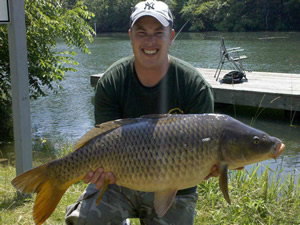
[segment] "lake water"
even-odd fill
[[[76,68],[78,72],[66,73],[66,79],[60,83],[63,88],[56,94],[51,93],[46,97],[42,97],[31,101],[32,124],[33,140],[43,139],[53,144],[58,150],[62,144],[73,143],[87,131],[94,126],[93,105],[91,101],[94,91],[90,84],[90,75],[103,72],[115,61],[132,53],[131,46],[127,34],[116,34],[105,34],[97,36],[93,43],[89,44],[91,55],[86,55],[78,51],[75,57],[79,64]],[[292,73],[300,74],[300,33],[229,33],[207,32],[209,33],[182,33],[178,36],[170,50],[171,54],[187,61],[197,67],[210,68],[216,68],[219,62],[219,56],[220,37],[224,36],[226,47],[241,47],[245,49],[244,53],[249,58],[243,62],[245,69],[251,71],[262,71]],[[268,164],[274,169],[278,166],[288,172],[299,174],[300,168],[300,120],[285,119],[283,112],[273,111],[267,111],[252,122],[258,110],[242,107],[228,106],[217,108],[216,111],[231,114],[247,124],[251,124],[256,128],[262,129],[272,135],[282,139],[286,146],[285,150],[276,162],[272,160],[263,163]],[[12,146],[2,146],[1,151],[4,155],[12,150]],[[57,46],[58,50],[62,51],[68,48],[60,41]],[[228,65],[225,69],[232,69]],[[251,82],[251,76],[248,81]]]

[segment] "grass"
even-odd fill
[[[194,224],[271,224],[300,224],[300,177],[295,181],[295,174],[289,174],[283,178],[283,171],[278,169],[272,172],[267,166],[262,174],[257,173],[262,165],[253,165],[252,170],[248,171],[230,171],[229,182],[229,194],[232,202],[229,206],[224,199],[219,189],[217,178],[212,178],[208,181],[204,181],[198,185],[199,199],[196,206],[197,215]],[[15,168],[11,165],[6,166],[0,166],[0,224],[12,225],[19,224],[27,225],[34,224],[32,217],[32,211],[35,195],[29,196],[21,196],[17,194],[10,182],[15,176]],[[51,217],[46,221],[46,225],[64,224],[65,210],[67,205],[74,203],[87,186],[82,181],[71,186],[64,195]],[[53,158],[53,154],[48,147],[44,147],[46,151],[34,154],[34,167]],[[70,148],[66,147],[57,155],[61,156],[68,153]],[[132,219],[132,225],[140,225],[137,219]]]
[[[35,195],[29,196],[22,196],[18,195],[13,187],[10,183],[15,176],[15,168],[11,166],[7,166],[5,167],[0,167],[1,178],[0,179],[0,224],[10,225],[21,224],[26,225],[30,225],[34,224],[32,217],[32,212]],[[50,225],[59,224],[64,224],[64,218],[66,206],[75,202],[79,196],[85,189],[87,185],[80,181],[79,183],[72,185],[67,191],[61,200],[56,209],[49,219],[44,223]]]
[[[197,207],[197,215],[195,224],[300,224],[300,189],[299,180],[295,182],[294,175],[289,175],[284,179],[280,178],[283,171],[274,171],[273,176],[269,174],[270,169],[266,168],[263,174],[258,174],[257,171],[261,165],[254,165],[252,169],[248,174],[246,171],[232,171],[230,176],[229,187],[229,194],[232,201],[232,205],[227,205],[222,195],[219,190],[218,184],[216,179],[211,180],[201,183],[198,188],[199,196]]]

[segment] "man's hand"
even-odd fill
[[[209,179],[211,177],[218,177],[220,174],[219,169],[217,165],[214,165],[211,169],[211,171],[209,175],[205,177],[205,180]],[[241,170],[245,168],[243,167],[238,167],[240,168],[236,168],[236,170]]]
[[[218,177],[220,174],[218,168],[217,164],[216,166],[215,164],[211,169],[211,171],[209,175],[205,177],[205,180],[207,180],[211,177]]]
[[[98,168],[95,172],[91,171],[83,178],[84,183],[91,183],[96,184],[96,188],[99,189],[101,189],[104,183],[104,181],[105,177],[109,179],[109,183],[111,184],[115,184],[116,182],[115,176],[110,172],[104,172],[104,169],[102,168]]]

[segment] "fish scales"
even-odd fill
[[[139,138],[134,137],[129,131],[127,138],[125,133],[125,142],[124,146],[126,150],[132,150],[132,152],[128,152],[129,156],[127,160],[126,159],[127,166],[132,167],[130,176],[128,178],[122,171],[123,167],[119,167],[120,170],[116,173],[120,172],[121,179],[119,181],[121,185],[132,188],[133,186],[137,189],[144,191],[148,191],[150,189],[164,188],[170,183],[170,179],[173,179],[173,185],[180,182],[183,183],[185,179],[189,161],[185,158],[188,156],[187,145],[194,145],[196,138],[191,139],[188,144],[184,139],[186,132],[185,128],[179,123],[175,125],[178,129],[168,126],[171,121],[161,119],[151,126],[146,125],[143,129],[138,129],[143,131],[140,134]],[[144,139],[149,140],[149,137],[153,137],[153,143],[143,150],[142,152],[139,146],[143,146]],[[192,159],[198,159],[197,155],[192,157]],[[171,164],[173,166],[173,170],[169,169]],[[152,158],[148,157],[151,153]],[[163,125],[167,123],[167,127]],[[132,145],[132,149],[128,147]],[[135,155],[132,158],[131,154]]]
[[[28,171],[12,180],[13,185],[23,192],[38,192],[33,214],[36,224],[40,224],[50,216],[61,197],[70,185],[81,179],[90,171],[102,167],[107,171],[111,171],[114,175],[118,185],[141,191],[154,192],[154,207],[159,217],[163,216],[170,206],[178,190],[194,186],[202,181],[210,173],[212,166],[218,166],[220,170],[220,187],[226,200],[230,204],[227,185],[227,168],[233,169],[264,160],[278,157],[285,146],[280,140],[248,126],[226,115],[214,114],[204,114],[200,115],[152,115],[139,118],[117,120],[108,122],[100,125],[90,131],[76,143],[74,152],[62,158]],[[51,191],[56,193],[56,198],[51,199]],[[104,192],[100,192],[100,200]],[[30,182],[29,177],[35,177]],[[43,204],[44,200],[50,204]]]
[[[143,118],[139,122],[120,127],[105,135],[96,137],[81,149],[79,149],[72,155],[63,160],[59,167],[57,162],[53,162],[54,167],[53,174],[58,174],[61,170],[65,171],[60,178],[62,181],[71,180],[75,177],[81,176],[91,170],[102,167],[107,171],[112,171],[117,179],[117,184],[130,188],[134,188],[141,191],[150,191],[162,189],[170,185],[171,180],[173,185],[176,184],[178,189],[182,189],[198,183],[207,175],[211,166],[217,162],[217,145],[219,129],[223,124],[216,124],[215,120],[209,117],[200,119],[192,115],[183,120],[178,117],[168,117],[155,119],[147,118]],[[203,142],[202,140],[209,137],[209,141]],[[66,164],[62,163],[65,161],[69,162]]]

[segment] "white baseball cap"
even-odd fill
[[[155,18],[165,27],[169,26],[169,24],[172,28],[173,24],[173,19],[172,14],[168,6],[168,5],[161,1],[151,0],[146,0],[148,1],[143,1],[138,3],[134,8],[132,13],[130,17],[130,27],[134,27],[133,26],[138,19],[144,16],[151,16]]]

